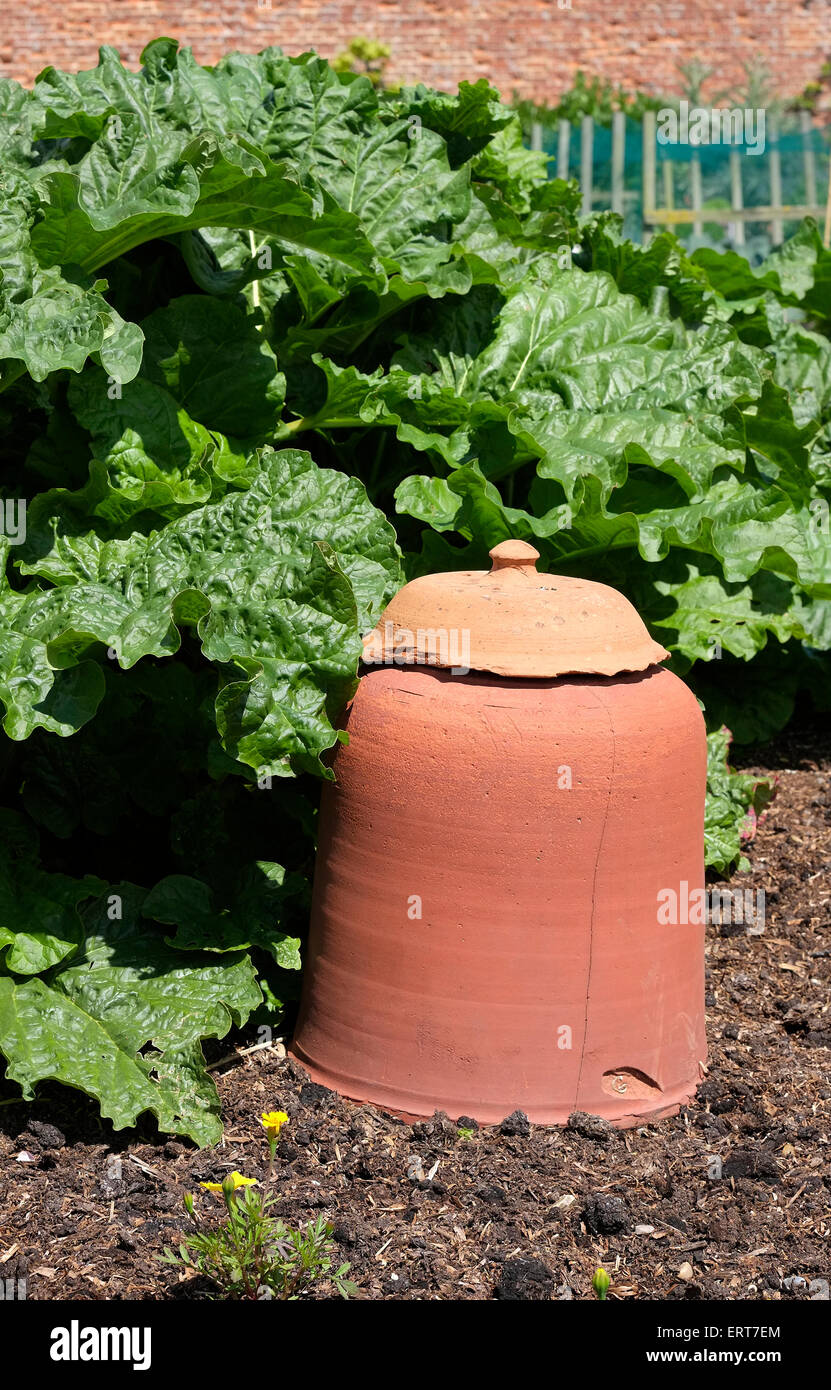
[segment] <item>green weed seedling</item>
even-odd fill
[[[330,1279],[344,1299],[356,1291],[356,1286],[346,1278],[350,1265],[344,1262],[334,1269],[332,1228],[322,1215],[298,1230],[267,1214],[275,1198],[257,1193],[255,1181],[234,1172],[220,1184],[203,1184],[222,1193],[228,1217],[218,1229],[189,1235],[176,1252],[166,1247],[162,1260],[166,1263],[183,1267],[210,1280],[223,1299],[297,1301],[319,1279]],[[194,1200],[189,1193],[184,1200],[187,1212],[194,1216]]]

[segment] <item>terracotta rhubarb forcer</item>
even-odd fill
[[[673,1112],[694,1093],[705,1059],[702,926],[683,907],[702,886],[706,743],[699,705],[685,685],[657,663],[665,656],[627,600],[607,586],[536,572],[534,548],[513,540],[494,548],[492,571],[433,575],[404,586],[366,642],[367,671],[342,722],[350,738],[333,753],[334,782],[323,790],[319,848],[304,989],[293,1052],[315,1079],[351,1097],[417,1116],[441,1110],[491,1124],[520,1108],[536,1123],[562,1123],[578,1108],[623,1124]],[[679,922],[667,921],[668,889],[677,896]]]

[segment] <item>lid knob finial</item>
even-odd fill
[[[536,564],[540,557],[539,552],[531,545],[521,540],[514,539],[501,542],[490,550],[489,554],[492,561],[492,573],[501,570],[508,568],[534,573],[536,569]]]

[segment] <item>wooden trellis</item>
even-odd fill
[[[812,141],[814,129],[809,111],[800,112],[805,203],[783,204],[781,157],[777,144],[779,135],[778,123],[773,116],[768,119],[769,152],[767,157],[769,202],[747,206],[743,184],[743,154],[736,149],[729,152],[730,208],[704,208],[701,159],[694,151],[689,161],[689,206],[676,206],[676,167],[672,159],[661,160],[661,201],[658,194],[655,111],[645,113],[642,122],[642,222],[645,241],[656,227],[691,225],[696,235],[702,235],[704,222],[732,226],[735,245],[744,245],[746,223],[769,223],[772,242],[782,242],[785,221],[797,221],[808,215],[822,221],[827,210],[818,193],[817,163]],[[572,167],[572,124],[562,119],[557,128],[556,177],[565,178],[578,174],[582,197],[581,212],[586,216],[600,203],[623,216],[625,202],[626,116],[620,111],[613,115],[611,138],[611,189],[598,190],[594,182],[594,119],[586,115],[580,123],[579,170]],[[532,148],[543,149],[545,128],[536,122],[531,131]]]

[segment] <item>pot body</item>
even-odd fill
[[[382,667],[364,676],[344,722],[350,739],[333,754],[334,783],[324,787],[309,947],[293,1054],[318,1081],[350,1097],[420,1117],[440,1110],[494,1124],[519,1108],[535,1123],[562,1124],[574,1110],[589,1111],[622,1125],[673,1112],[694,1093],[704,1058],[704,914],[687,910],[690,894],[702,889],[706,742],[701,712],[689,688],[663,668],[609,678],[578,676],[544,680],[506,679],[478,672],[462,678],[436,668]]]

